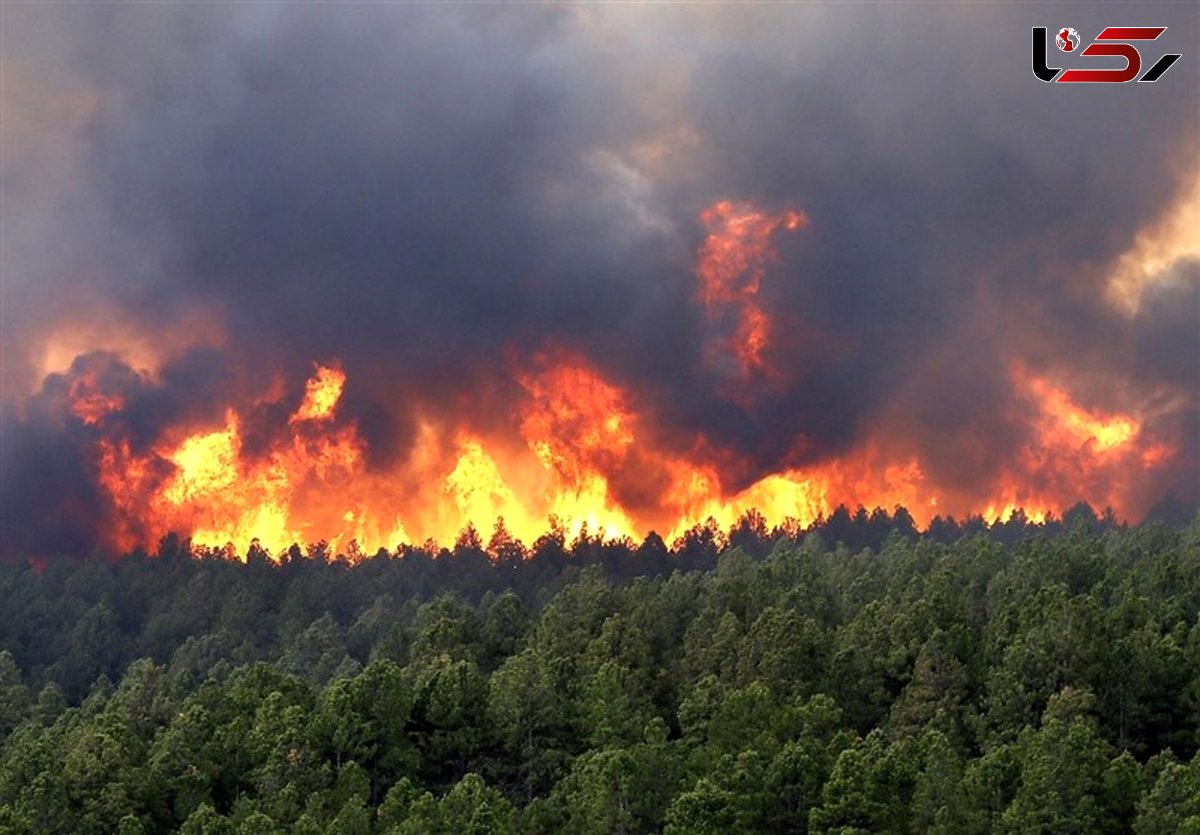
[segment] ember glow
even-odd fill
[[[84,376],[72,380],[70,387],[71,408],[73,413],[87,424],[96,425],[107,415],[124,409],[124,400],[119,394],[105,394],[95,390],[96,381]]]
[[[169,532],[239,554],[255,539],[273,553],[322,541],[347,554],[455,538],[472,525],[486,543],[498,520],[528,545],[547,530],[639,539],[653,530],[669,541],[710,520],[727,529],[752,509],[789,530],[847,508],[906,508],[920,527],[940,516],[1048,519],[1083,501],[1126,520],[1200,503],[1200,282],[1198,98],[1178,89],[1186,75],[1070,100],[1052,97],[1025,69],[1028,9],[995,5],[947,16],[932,58],[926,20],[909,7],[659,6],[636,9],[530,4],[507,9],[409,4],[224,9],[27,4],[4,9],[0,170],[4,178],[0,323],[0,555],[47,557],[151,549]],[[1185,53],[1197,10],[1167,9],[1161,49]],[[1072,21],[1085,32],[1112,24],[1106,19]]]

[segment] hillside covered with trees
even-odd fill
[[[920,535],[906,513],[839,513],[809,530],[770,530],[752,513],[730,532],[701,526],[669,546],[653,534],[640,544],[550,532],[527,549],[499,526],[487,542],[469,529],[451,549],[414,548],[341,558],[318,546],[273,557],[253,547],[243,561],[168,537],[154,555],[0,563],[0,833],[535,833],[924,832],[967,833],[1200,832],[1200,519],[1126,526],[1079,508],[1047,525],[942,522]]]

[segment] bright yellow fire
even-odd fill
[[[1173,449],[1144,428],[1145,415],[1089,407],[1063,385],[1016,362],[1008,370],[1026,411],[1010,416],[1014,446],[987,478],[964,488],[939,475],[922,450],[882,431],[869,431],[840,456],[787,467],[738,484],[724,482],[723,473],[750,470],[705,440],[662,431],[653,412],[591,361],[559,346],[548,345],[512,370],[519,394],[512,412],[487,431],[449,417],[424,414],[419,403],[408,404],[415,437],[407,450],[386,464],[374,461],[359,428],[340,406],[350,379],[337,361],[317,365],[284,425],[255,426],[253,445],[242,434],[254,407],[283,404],[289,388],[281,381],[228,409],[222,426],[178,427],[149,450],[106,437],[96,442],[96,469],[115,513],[106,541],[112,548],[152,547],[168,530],[191,536],[197,544],[242,549],[255,538],[275,554],[292,545],[327,541],[332,550],[354,553],[432,539],[447,545],[469,524],[486,540],[499,517],[511,534],[531,544],[553,521],[568,534],[638,537],[656,529],[670,541],[710,519],[726,530],[753,508],[774,525],[804,526],[829,515],[840,505],[908,509],[919,526],[939,515],[1006,517],[1018,508],[1039,521],[1081,499],[1122,509],[1137,495],[1138,477],[1169,460]],[[776,232],[802,229],[809,221],[800,211],[764,212],[749,203],[715,203],[701,216],[709,231],[697,254],[698,299],[713,321],[713,349],[737,362],[736,375],[766,374],[772,324],[758,297]],[[79,376],[70,386],[71,409],[82,422],[102,428],[126,406],[91,377]]]
[[[304,401],[292,417],[293,421],[326,419],[331,416],[341,397],[346,378],[344,373],[340,368],[317,365],[315,375],[307,381]]]

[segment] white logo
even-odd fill
[[[1073,28],[1066,27],[1059,30],[1056,36],[1056,44],[1061,51],[1068,52],[1072,52],[1076,50],[1080,43],[1080,37],[1077,31]]]

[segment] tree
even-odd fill
[[[179,830],[180,835],[234,835],[234,829],[231,823],[224,817],[218,814],[211,806],[203,805],[190,815]]]
[[[882,734],[876,730],[865,739],[841,752],[822,791],[822,803],[810,813],[810,829],[814,832],[879,832],[900,833],[910,831],[910,805],[916,783],[917,763],[915,753],[909,745],[901,743],[889,745]]]
[[[487,681],[473,662],[465,660],[455,661],[443,656],[424,668],[415,683],[415,695],[412,713],[412,728],[417,746],[421,753],[421,770],[434,784],[447,782],[467,773],[485,740],[487,701]]]
[[[719,787],[710,780],[702,778],[688,791],[681,794],[673,801],[666,814],[665,835],[721,835],[733,831],[737,813],[735,799],[731,793]]]
[[[470,773],[463,776],[439,803],[441,831],[450,835],[508,835],[517,831],[517,818],[514,808],[505,797],[489,785],[477,774]]]
[[[30,705],[30,695],[15,660],[9,651],[4,650],[0,652],[0,743],[2,743],[25,715]]]
[[[1190,764],[1184,765],[1169,761],[1164,765],[1149,791],[1138,801],[1133,829],[1137,835],[1166,835],[1170,833],[1200,833],[1200,754]]]
[[[568,555],[561,527],[540,538],[530,556],[503,566],[465,541],[457,552],[407,546],[350,564],[325,546],[293,549],[279,565],[255,551],[244,565],[217,548],[153,559],[140,554],[111,563],[0,565],[0,832],[63,835],[117,832],[324,833],[595,832],[1136,832],[1200,832],[1200,625],[1200,516],[1181,530],[1154,523],[1129,528],[1094,516],[1067,529],[1015,516],[1001,525],[946,523],[952,544],[906,530],[905,513],[860,510],[812,526],[774,530],[769,555],[756,549],[764,533],[752,514],[730,533],[741,545],[716,555],[720,530],[707,524],[680,541],[705,568],[686,572],[656,536],[641,544],[581,535]],[[851,547],[824,548],[837,535]]]
[[[667,727],[661,719],[653,718],[644,728],[640,740],[628,747],[615,747],[589,751],[576,760],[569,775],[559,784],[567,818],[564,829],[580,833],[626,833],[656,831],[661,827],[670,800],[677,788],[679,768],[667,739]]]
[[[564,748],[565,716],[566,705],[561,693],[556,687],[552,670],[541,653],[531,648],[508,659],[491,677],[488,684],[488,712],[510,762],[516,763],[515,781],[522,789],[527,803],[551,785],[566,759]]]
[[[1094,721],[1090,717],[1067,713],[1062,707],[1060,698],[1048,707],[1046,720],[1037,732],[1028,729],[1020,735],[1016,749],[1020,772],[1019,786],[1011,804],[1002,817],[1001,823],[1006,832],[1021,833],[1099,832],[1116,823],[1108,819],[1106,812],[1104,776],[1112,758],[1109,747],[1099,735]]]
[[[955,746],[942,731],[930,728],[919,741],[921,768],[916,778],[912,806],[912,825],[914,831],[949,835],[966,831],[968,827],[967,813],[962,794],[963,765]]]
[[[895,736],[916,736],[932,725],[937,727],[946,737],[947,741],[960,748],[965,747],[967,732],[965,725],[971,684],[968,668],[958,657],[955,643],[949,634],[936,628],[917,655],[911,680],[892,707],[888,719],[888,727]]]

